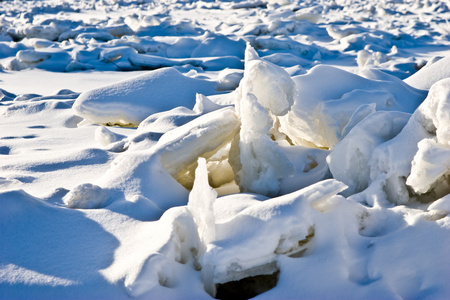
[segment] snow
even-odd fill
[[[204,80],[190,78],[183,75],[175,69],[171,68],[163,69],[158,70],[103,87],[85,92],[80,95],[75,102],[73,107],[75,114],[92,122],[103,124],[137,125],[148,116],[157,112],[165,111],[180,106],[191,108],[195,105],[195,93],[213,94],[215,90],[215,83]]]
[[[75,187],[67,194],[63,197],[63,201],[66,206],[72,208],[76,208],[91,209],[100,207],[107,203],[109,196],[98,186],[87,183]]]
[[[450,5],[440,0],[352,1],[247,0],[215,1],[170,0],[154,1],[0,0],[0,299],[306,299],[448,299],[450,271]]]

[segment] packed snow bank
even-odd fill
[[[216,93],[216,83],[211,81],[192,78],[183,75],[175,69],[171,68],[167,68],[158,70],[100,88],[95,89],[82,93],[74,103],[73,108],[75,114],[92,122],[100,124],[121,125],[127,125],[136,126],[143,120],[150,115],[159,112],[165,111],[180,106],[184,106],[188,108],[193,108],[195,103],[195,97],[196,93],[200,93],[208,95]]]
[[[167,210],[157,222],[137,222],[130,228],[124,230],[118,234],[121,244],[115,251],[115,260],[109,267],[101,270],[102,275],[110,282],[124,286],[129,296],[146,298],[149,292],[157,292],[161,289],[173,287],[180,278],[175,280],[177,270],[181,264],[187,264],[190,270],[194,262],[192,251],[198,248],[199,241],[192,215],[186,207],[178,207]],[[141,247],[144,241],[147,247]]]
[[[420,70],[404,80],[406,83],[418,89],[429,90],[433,84],[442,79],[450,77],[450,55],[442,58],[435,58],[431,60],[422,68]]]
[[[329,66],[320,65],[311,69],[307,74],[294,77],[298,92],[291,110],[286,116],[280,118],[281,125],[280,130],[287,135],[295,144],[304,145],[312,145],[323,148],[333,148],[342,136],[342,131],[351,119],[363,119],[368,113],[362,109],[362,105],[375,104],[375,110],[392,110],[412,113],[425,97],[424,93],[409,86],[397,78],[388,75],[375,70],[366,70],[364,74],[366,78]]]

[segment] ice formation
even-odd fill
[[[314,234],[314,224],[307,215],[313,210],[311,206],[312,202],[326,201],[346,188],[344,184],[331,180],[322,182],[292,194],[254,204],[244,209],[230,218],[216,225],[216,239],[207,246],[207,250],[200,260],[205,288],[212,296],[216,295],[217,285],[258,275],[269,275],[275,273],[278,269],[276,261],[278,255],[294,255],[299,254],[307,248],[300,241],[309,241],[307,237]]]
[[[399,112],[379,111],[371,114],[365,118],[352,129],[349,132],[334,148],[327,158],[327,163],[334,178],[343,182],[349,186],[345,194],[351,195],[362,191],[367,188],[370,182],[370,170],[368,167],[375,149],[380,145],[396,136],[404,127],[410,118],[410,114]]]
[[[370,78],[362,77],[331,66],[320,65],[311,69],[308,74],[296,76],[293,79],[297,87],[298,92],[291,110],[288,114],[280,119],[280,131],[284,132],[297,145],[312,145],[322,148],[333,148],[342,137],[342,130],[349,122],[354,114],[360,110],[362,105],[375,104],[376,110],[392,110],[412,113],[425,97],[424,93],[412,88],[395,77],[374,71],[366,71],[365,76]]]
[[[199,239],[201,243],[198,250],[198,255],[200,256],[204,254],[207,245],[216,239],[216,233],[214,211],[214,202],[217,197],[217,192],[210,187],[208,183],[208,176],[205,158],[199,158],[198,162],[198,166],[195,173],[195,180],[193,188],[189,196],[188,208],[192,215],[198,231]]]
[[[232,147],[232,151],[239,154],[231,157],[231,164],[236,175],[236,180],[242,191],[251,192],[274,196],[278,194],[280,190],[279,179],[287,177],[293,173],[293,167],[289,160],[280,149],[276,142],[272,140],[271,130],[277,130],[278,116],[284,115],[290,110],[296,91],[295,84],[287,73],[279,67],[261,59],[253,48],[248,44],[246,51],[244,76],[238,88],[238,93],[235,106],[241,122],[240,130],[238,139]]]
[[[448,79],[443,79],[433,85],[426,99],[413,114],[403,129],[394,139],[382,144],[375,149],[370,163],[370,176],[372,184],[381,184],[389,200],[398,204],[406,204],[410,198],[410,193],[408,185],[421,195],[429,189],[430,185],[449,172],[441,167],[446,164],[448,153],[445,149],[448,145],[447,129],[448,125],[448,103]],[[427,162],[427,154],[433,147],[437,155],[440,147],[446,154],[439,156],[443,159],[436,163],[434,168],[432,161]],[[426,200],[426,194],[423,201],[435,200],[439,195],[443,196],[448,190],[445,179],[441,184],[441,188],[436,187],[430,200]],[[438,174],[432,175],[433,171]],[[433,145],[442,145],[438,147]]]

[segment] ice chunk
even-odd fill
[[[195,225],[193,221],[190,213],[186,207],[178,207],[167,210],[157,222],[135,222],[133,227],[123,228],[121,232],[115,234],[120,240],[120,245],[114,253],[114,259],[109,267],[100,271],[107,280],[114,283],[123,282],[123,283],[128,294],[133,297],[139,297],[156,288],[163,286],[173,286],[175,265],[185,264],[194,261],[192,251],[198,247],[198,238]]]
[[[186,77],[176,70],[172,68],[167,68],[150,72],[107,86],[91,90],[83,93],[78,97],[73,106],[75,114],[96,123],[103,124],[137,125],[148,116],[154,113],[169,110],[179,106],[183,106],[193,109],[195,102],[195,97],[196,93],[209,94],[214,94],[216,84],[210,81]]]
[[[395,137],[404,127],[410,118],[410,114],[399,112],[378,111],[370,115],[353,128],[333,149],[326,159],[334,178],[348,185],[348,190],[345,191],[347,196],[363,190],[368,187],[370,180],[369,176],[370,172],[368,165],[374,149],[381,144]]]
[[[148,132],[160,133],[162,134],[181,126],[193,120],[199,116],[199,114],[188,108],[181,106],[170,110],[153,114],[148,117],[142,121],[139,125],[137,129],[137,133],[140,134]]]
[[[245,45],[245,41],[241,39],[235,40],[231,39],[226,36],[220,35],[214,35],[210,33],[206,33],[202,42],[192,51],[191,57],[202,57],[235,56],[240,58],[244,58]]]
[[[246,116],[241,118],[241,125],[239,145],[239,165],[236,161],[233,165],[236,175],[236,179],[242,191],[251,192],[274,196],[278,195],[280,188],[280,179],[288,176],[292,174],[294,169],[290,161],[279,148],[269,135],[269,131],[272,125],[272,120],[268,111],[261,106],[253,94],[247,94],[241,99],[240,110],[241,115]]]
[[[450,194],[449,194],[437,200],[431,204],[429,205],[428,209],[429,211],[434,210],[438,210],[446,212],[448,215],[450,212]]]
[[[46,52],[42,52],[33,50],[20,50],[16,55],[17,59],[21,62],[28,63],[34,63],[45,60],[51,57],[51,54]]]
[[[416,193],[422,194],[428,192],[439,179],[445,175],[450,173],[450,146],[446,146],[438,143],[433,139],[424,139],[418,143],[418,150],[412,162],[411,174],[407,178],[406,184],[412,187]],[[446,187],[450,190],[450,184],[446,183]],[[439,187],[435,187],[437,190]]]
[[[435,147],[427,147],[431,144],[428,142],[419,143],[425,139],[434,139],[440,146],[432,151],[436,150],[436,154],[446,157],[446,150],[449,145],[448,130],[450,122],[449,110],[450,96],[450,78],[441,80],[432,86],[426,99],[417,109],[401,132],[393,139],[381,145],[374,150],[372,158],[370,162],[370,173],[371,181],[381,183],[386,193],[388,200],[394,203],[401,204],[406,204],[409,200],[409,193],[406,185],[406,181],[411,172],[411,165],[417,153],[417,159],[415,162],[414,173],[409,181],[411,184],[416,185],[417,191],[423,191],[431,184],[431,178],[428,178],[427,172],[434,172],[441,173],[440,169],[443,165],[432,167],[424,163],[418,163],[419,157],[434,164],[438,162],[429,157],[427,152],[431,151]],[[427,178],[426,182],[418,183],[419,177],[423,179]],[[423,149],[418,153],[420,144]],[[446,158],[441,164],[448,160]],[[447,190],[444,186],[443,191]],[[434,190],[441,190],[437,188]]]
[[[218,76],[219,88],[223,90],[229,90],[236,89],[239,85],[239,84],[243,77],[243,73],[241,70],[237,70],[229,69],[227,68],[219,73]]]
[[[198,158],[198,166],[195,172],[195,179],[192,191],[190,192],[189,197],[188,208],[193,216],[198,232],[199,238],[201,242],[201,247],[199,247],[198,255],[202,255],[206,249],[206,245],[207,245],[215,240],[215,226],[214,209],[213,205],[218,193],[210,187],[208,183],[208,172],[206,166],[206,160],[203,158]]]
[[[307,74],[294,77],[298,92],[291,110],[287,115],[280,118],[281,127],[280,131],[286,134],[295,144],[304,145],[313,145],[317,147],[332,148],[341,139],[342,130],[349,121],[352,116],[362,104],[376,104],[376,110],[394,110],[412,113],[425,97],[424,93],[410,87],[397,78],[380,72],[371,71],[369,75],[376,78],[376,80],[362,77],[330,66],[318,65],[310,70]]]
[[[231,165],[235,173],[236,180],[242,191],[275,196],[280,192],[280,179],[291,175],[294,169],[288,158],[279,148],[276,142],[272,140],[272,130],[277,131],[273,128],[277,121],[277,117],[285,114],[289,111],[296,91],[294,83],[288,74],[281,68],[260,58],[254,49],[248,44],[246,51],[244,76],[240,83],[236,97],[236,109],[240,119],[241,125],[239,136],[232,145],[230,160]]]
[[[419,110],[423,116],[421,120],[422,124],[428,131],[433,132],[435,129],[436,138],[438,143],[448,146],[450,145],[450,78],[446,78],[433,85],[429,92],[426,100]]]
[[[280,116],[286,114],[289,110],[294,101],[294,97],[296,96],[296,88],[294,83],[288,73],[281,68],[269,62],[259,58],[259,57],[255,50],[248,44],[246,52],[244,77],[240,85],[240,91],[243,98],[247,94],[252,94],[257,98],[259,103],[266,109],[275,115]]]
[[[357,108],[357,110],[353,113],[348,122],[344,127],[341,132],[341,139],[345,137],[353,127],[354,127],[365,118],[376,111],[376,106],[375,102],[370,104],[364,104]]]
[[[155,147],[156,151],[160,153],[161,161],[165,169],[173,176],[182,182],[186,187],[190,187],[193,181],[191,177],[198,157],[203,156],[207,158],[211,157],[216,151],[232,140],[239,130],[239,121],[234,112],[234,107],[223,108],[204,115],[180,127],[170,131],[163,135]]]
[[[109,198],[108,193],[98,186],[89,183],[85,183],[77,186],[70,191],[67,195],[63,197],[63,200],[66,205],[71,208],[88,209],[97,208],[101,207],[106,204]]]
[[[196,93],[196,101],[195,105],[192,110],[196,113],[199,114],[205,114],[219,109],[223,107],[213,102],[207,97],[201,94]]]
[[[314,201],[322,201],[332,197],[346,188],[344,184],[334,180],[326,180],[291,194],[253,204],[242,210],[235,216],[216,225],[216,240],[208,246],[206,252],[200,261],[202,268],[202,276],[207,292],[215,297],[217,285],[231,281],[236,281],[251,276],[272,274],[278,270],[276,259],[279,253],[290,253],[299,250],[299,241],[311,234],[311,229],[314,225],[308,217],[313,209],[310,203]]]

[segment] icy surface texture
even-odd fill
[[[166,170],[183,184],[189,187],[193,184],[192,176],[198,156],[203,156],[209,158],[233,139],[239,129],[239,121],[234,112],[234,108],[225,108],[204,115],[180,127],[170,131],[163,135],[155,147],[155,151],[159,151],[161,157],[161,161]],[[178,178],[185,176],[185,178]]]

